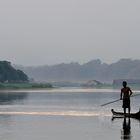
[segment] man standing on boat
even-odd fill
[[[128,108],[128,112],[129,114],[131,109],[130,104],[130,97],[132,94],[132,92],[130,88],[128,87],[127,86],[127,82],[125,81],[124,80],[122,84],[123,86],[122,90],[121,88],[120,100],[123,100],[123,105],[122,106],[124,110],[125,115],[126,113],[126,108]]]

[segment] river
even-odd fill
[[[111,139],[116,140],[123,140],[127,138],[129,140],[139,140],[140,134],[139,132],[140,128],[140,121],[133,119],[124,119],[122,118],[112,119],[111,109],[118,111],[122,111],[122,103],[121,101],[102,107],[101,105],[105,103],[119,99],[120,95],[120,91],[113,89],[97,89],[75,88],[57,88],[53,89],[27,90],[6,90],[0,92],[0,139],[5,140],[45,140],[43,139],[52,140],[107,140]],[[138,111],[140,107],[140,95],[135,97],[131,98],[132,112]],[[134,91],[134,94],[140,94],[140,91]]]

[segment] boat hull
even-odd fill
[[[128,117],[133,118],[140,119],[140,111],[136,113],[129,113],[131,114],[127,113],[126,114],[122,112],[117,112],[112,109],[111,111],[113,115],[113,116],[118,117]]]

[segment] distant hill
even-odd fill
[[[28,80],[28,76],[22,71],[18,69],[18,70],[11,66],[11,63],[7,61],[0,61],[0,82],[27,82]]]
[[[106,82],[112,81],[115,79],[140,79],[140,60],[122,59],[121,58],[118,62],[110,64],[102,63],[101,60],[97,59],[98,60],[93,60],[81,65],[82,64],[76,63],[72,63],[66,64],[64,63],[51,66],[47,66],[31,67],[16,66],[14,67],[19,68],[25,72],[29,77],[34,79],[37,81],[74,81],[72,82],[78,81],[82,81],[97,80]]]

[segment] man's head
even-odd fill
[[[127,86],[127,82],[125,81],[124,80],[122,84],[124,88],[125,87]]]

